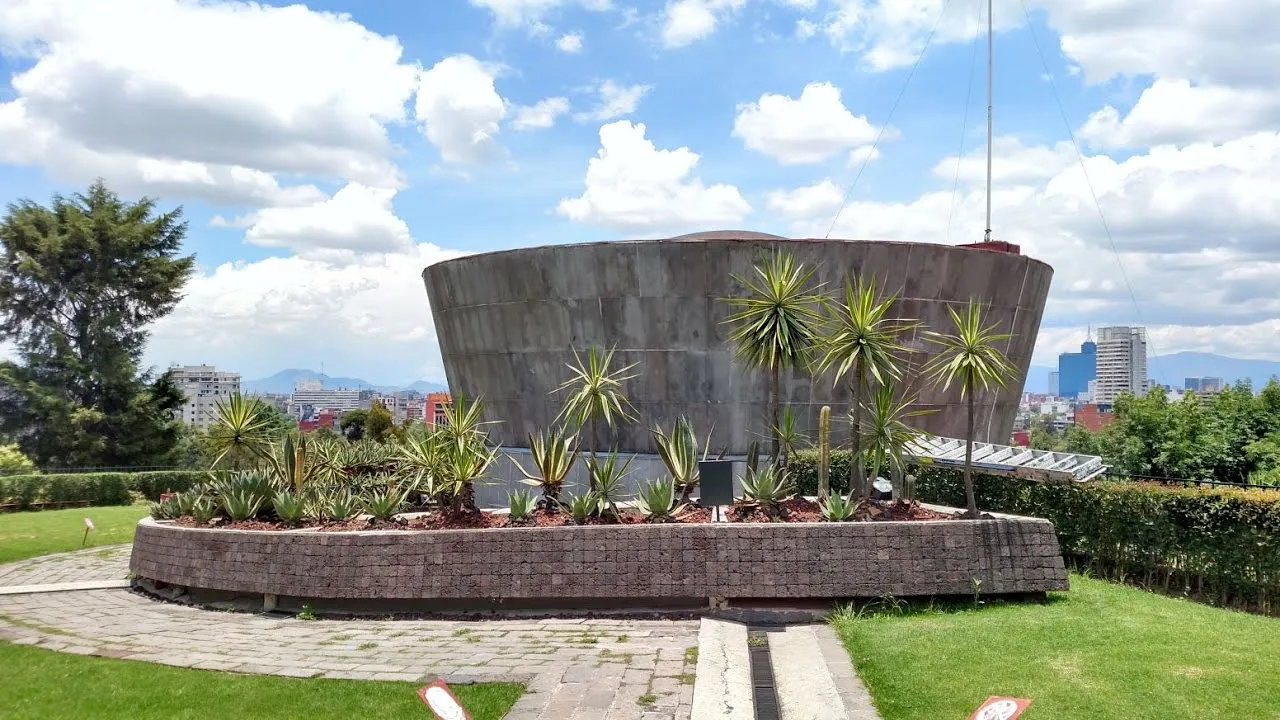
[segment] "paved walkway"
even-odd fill
[[[525,682],[528,689],[506,720],[749,720],[754,717],[745,625],[725,620],[677,621],[538,619],[493,621],[315,620],[216,611],[157,601],[126,589],[129,546],[123,545],[48,556],[0,566],[0,639],[70,653],[139,660],[200,669],[285,676],[423,682],[439,677],[452,684],[493,681]],[[768,634],[782,720],[879,720],[835,634],[826,625],[797,625]]]
[[[206,610],[156,601],[123,589],[0,595],[0,639],[72,653],[149,661],[182,667],[275,675],[421,682],[440,676],[448,682],[525,681],[529,690],[507,717],[511,720],[684,720],[690,717],[698,631],[698,621],[663,621],[548,619],[494,621],[320,620],[312,621]],[[12,586],[120,579],[127,574],[128,546],[51,556],[0,566],[0,584]]]

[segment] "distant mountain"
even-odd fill
[[[1263,388],[1272,376],[1280,376],[1280,362],[1265,360],[1235,358],[1211,353],[1195,352],[1180,352],[1150,357],[1148,361],[1148,375],[1154,382],[1175,387],[1183,387],[1186,377],[1222,377],[1227,384],[1243,379],[1251,380],[1254,390]],[[1029,368],[1027,381],[1024,387],[1024,392],[1043,393],[1048,391],[1048,373],[1055,371],[1057,367],[1033,366]]]
[[[333,377],[306,369],[285,369],[267,378],[241,381],[242,392],[262,394],[266,393],[281,394],[291,394],[298,380],[320,380],[326,388],[369,389],[385,392],[406,391],[415,391],[423,393],[445,390],[444,384],[425,381],[417,381],[405,387],[382,385],[374,385],[368,381],[360,378],[340,377]]]

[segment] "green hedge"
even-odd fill
[[[202,471],[154,471],[152,472],[16,475],[0,477],[0,505],[15,504],[22,510],[34,503],[47,502],[88,502],[92,505],[126,505],[132,503],[131,492],[136,491],[150,500],[157,500],[165,490],[183,491],[209,478],[209,473]]]
[[[1280,610],[1280,491],[1186,488],[1127,482],[1094,481],[1078,486],[1048,485],[1012,478],[976,475],[975,488],[980,509],[1047,518],[1054,523],[1065,556],[1076,566],[1108,579],[1133,583],[1222,605],[1276,613]],[[916,467],[916,495],[922,501],[963,508],[964,496],[961,472],[950,468]],[[802,491],[814,495],[817,483],[816,454],[805,451],[792,460],[793,475]],[[849,452],[832,453],[831,486],[843,490],[848,486]]]

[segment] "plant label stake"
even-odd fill
[[[702,505],[712,507],[714,516],[723,521],[723,507],[733,503],[733,486],[732,461],[724,460],[717,460],[707,461],[698,462],[699,474],[699,498]]]
[[[473,720],[443,680],[438,679],[430,684],[419,689],[417,693],[420,698],[433,713],[438,720]]]
[[[90,531],[95,530],[95,527],[90,517],[84,517],[85,531],[84,536],[82,540],[82,548],[87,542],[87,537]]]
[[[1013,720],[1022,714],[1031,703],[1030,699],[991,696],[970,716],[970,720]]]

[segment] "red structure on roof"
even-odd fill
[[[1009,253],[1016,255],[1020,255],[1020,246],[1002,241],[983,241],[983,242],[960,244],[959,247],[969,248]]]

